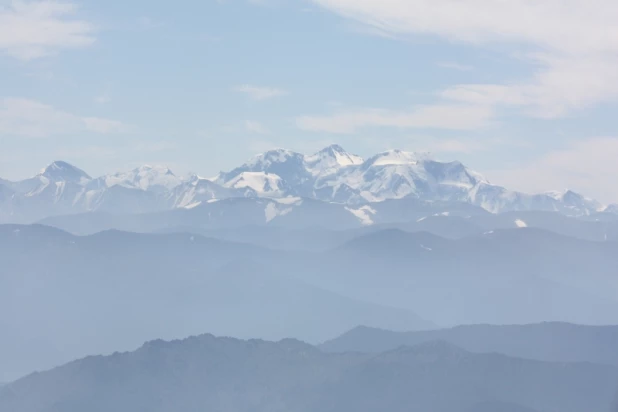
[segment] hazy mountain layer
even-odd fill
[[[432,328],[433,324],[421,319],[409,310],[370,303],[328,291],[272,270],[269,263],[281,258],[296,259],[292,255],[244,244],[225,242],[190,234],[148,235],[119,232],[106,232],[86,237],[76,237],[56,229],[40,226],[0,226],[0,252],[3,269],[0,273],[0,327],[4,334],[0,342],[0,381],[8,381],[35,370],[45,369],[87,354],[133,349],[146,340],[158,338],[172,339],[208,331],[223,335],[277,339],[291,336],[314,342],[322,341],[356,325],[365,324],[399,330]]]
[[[532,411],[545,412],[606,412],[612,401],[618,379],[618,371],[615,367],[581,363],[551,363],[519,359],[496,354],[475,354],[443,342],[431,342],[370,356],[359,354],[326,354],[299,341],[287,340],[275,343],[254,340],[246,341],[204,335],[174,342],[152,341],[134,352],[86,358],[44,373],[34,374],[0,389],[0,410],[15,412],[67,412],[100,411],[131,412],[143,410],[151,412],[200,411],[316,411],[349,412],[385,410],[389,411],[476,412]]]
[[[295,337],[312,342],[323,341],[361,324],[400,331],[476,323],[513,324],[559,321],[587,324],[618,324],[618,280],[614,271],[618,264],[617,242],[590,242],[531,228],[499,230],[457,240],[443,238],[427,233],[409,233],[393,229],[360,233],[321,252],[275,250],[248,244],[207,238],[194,234],[141,234],[111,231],[81,238],[46,226],[6,226],[0,226],[0,251],[3,268],[0,277],[0,324],[8,338],[0,340],[0,354],[7,380],[90,353],[107,353],[112,350],[134,348],[146,339],[175,338],[208,331],[225,335],[274,339]]]
[[[412,346],[436,340],[442,340],[476,353],[499,353],[515,357],[558,362],[588,362],[608,364],[618,366],[618,326],[588,326],[548,322],[539,324],[499,326],[493,325],[481,325],[459,326],[451,329],[411,332],[397,332],[365,327],[358,327],[320,346],[322,350],[330,352],[351,352],[378,353],[395,349],[401,346]]]

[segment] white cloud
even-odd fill
[[[476,44],[515,42],[526,43],[570,53],[617,51],[618,47],[618,28],[615,24],[618,14],[618,3],[612,0],[589,0],[585,1],[563,0],[545,0],[541,2],[525,0],[495,1],[490,0],[312,0],[318,4],[344,16],[395,34],[417,33],[443,36],[452,41]]]
[[[618,187],[615,180],[618,175],[618,137],[600,137],[586,139],[570,143],[566,148],[552,152],[540,157],[526,165],[506,168],[485,174],[493,182],[514,189],[529,192],[540,192],[558,189],[571,189],[608,203],[618,203]]]
[[[246,131],[252,133],[265,135],[270,134],[270,131],[260,123],[255,121],[247,120],[245,122],[245,127]]]
[[[500,1],[486,0],[312,0],[317,4],[350,19],[386,33],[401,37],[414,34],[434,35],[452,42],[466,43],[481,47],[490,44],[510,45],[527,51],[526,56],[537,73],[531,78],[502,84],[478,84],[454,86],[442,94],[460,101],[471,101],[518,107],[527,114],[542,117],[554,117],[563,116],[572,110],[618,99],[618,24],[618,2],[611,0],[545,0],[541,1],[519,0]]]
[[[74,17],[77,11],[76,4],[69,2],[52,0],[38,1],[13,0],[4,6],[0,5],[0,51],[22,60],[29,60],[53,54],[63,49],[83,48],[90,45],[95,41],[94,34],[95,29],[93,25],[86,21]]]
[[[59,135],[89,132],[102,134],[119,133],[127,131],[129,127],[118,121],[95,117],[84,117],[58,110],[51,106],[36,101],[19,98],[5,98],[0,100],[0,135],[27,137],[47,137]]]
[[[448,104],[444,105],[431,105],[419,106],[407,111],[397,111],[381,109],[370,109],[344,110],[332,115],[322,116],[301,116],[296,119],[297,126],[302,129],[311,131],[346,134],[353,133],[360,129],[368,127],[394,127],[404,129],[421,128],[459,130],[470,130],[482,128],[488,125],[493,114],[490,106],[475,106],[469,105]]]
[[[552,118],[566,115],[569,111],[587,107],[599,102],[610,101],[618,98],[618,58],[606,57],[601,59],[585,58],[561,58],[545,56],[538,59],[545,67],[536,74],[533,79],[523,82],[503,85],[495,84],[470,84],[458,85],[448,88],[441,93],[443,97],[466,103],[499,105],[519,107],[531,116],[545,118]]]
[[[251,99],[261,101],[289,94],[285,90],[269,87],[262,87],[245,84],[246,85],[241,85],[234,88],[235,91],[247,94]]]

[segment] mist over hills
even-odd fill
[[[366,225],[393,219],[393,208],[383,206],[381,212],[376,211],[374,205],[387,201],[410,199],[429,205],[439,202],[456,205],[468,204],[493,213],[530,210],[551,211],[571,216],[586,216],[606,210],[609,214],[615,209],[571,191],[527,195],[491,184],[487,179],[458,162],[439,162],[426,154],[392,150],[364,159],[349,153],[336,144],[311,155],[305,155],[283,149],[272,150],[256,156],[243,165],[208,179],[196,175],[177,177],[169,168],[147,165],[129,171],[93,178],[84,171],[63,161],[55,161],[32,178],[14,182],[0,180],[0,223],[30,223],[52,216],[93,212],[137,214],[179,209],[189,209],[226,199],[246,198],[271,200],[266,202],[254,202],[253,207],[261,209],[262,223],[268,223],[300,208],[330,208],[359,224]],[[312,206],[303,205],[311,199]]]
[[[615,349],[618,344],[618,326],[596,326],[549,322],[524,325],[467,325],[446,329],[412,332],[398,332],[360,326],[319,346],[322,351],[342,353],[347,352],[370,353],[379,353],[405,346],[412,346],[431,341],[442,340],[476,353],[499,353],[515,357],[555,362],[588,362],[618,366],[618,354]]]
[[[422,234],[406,233],[395,230],[377,232],[352,241],[334,251],[326,252],[331,262],[327,269],[323,268],[322,261],[310,262],[292,274],[328,289],[377,303],[381,302],[403,307],[413,307],[416,313],[443,326],[471,323],[531,323],[548,320],[572,321],[578,323],[612,324],[616,321],[609,314],[616,301],[615,251],[617,246],[615,242],[588,242],[531,229],[515,229],[452,241]]]
[[[8,338],[0,341],[0,358],[4,366],[0,380],[9,381],[34,370],[45,369],[84,355],[130,349],[151,338],[178,338],[207,331],[221,335],[275,339],[294,337],[318,344],[358,325],[403,331],[479,323],[501,324],[558,321],[591,324],[618,324],[617,280],[614,267],[618,267],[618,243],[609,241],[597,242],[577,239],[534,228],[503,229],[459,239],[449,239],[425,232],[412,233],[395,229],[346,231],[328,248],[275,249],[256,245],[264,232],[257,231],[254,243],[212,238],[193,233],[134,233],[111,230],[88,236],[77,236],[43,225],[0,225],[0,246],[3,270],[0,274],[0,312],[0,323]],[[321,231],[316,236],[305,241],[320,241]]]
[[[473,206],[467,206],[463,209],[436,204],[430,205],[419,205],[418,201],[409,199],[394,201],[401,204],[401,209],[391,214],[392,210],[381,213],[385,209],[391,209],[391,201],[374,204],[374,225],[362,225],[346,211],[342,212],[338,205],[324,203],[327,207],[313,208],[311,202],[304,202],[304,207],[297,207],[294,211],[266,222],[262,209],[276,201],[268,199],[227,199],[222,201],[201,206],[188,210],[178,210],[147,214],[112,214],[99,212],[46,218],[40,222],[79,235],[87,235],[110,229],[149,233],[170,233],[179,232],[192,233],[220,239],[254,244],[277,249],[325,251],[361,235],[392,228],[403,230],[407,232],[426,232],[450,239],[458,239],[478,235],[487,235],[496,230],[507,229],[538,228],[571,237],[592,241],[618,241],[618,215],[592,215],[584,219],[564,216],[554,212],[542,212],[534,211],[491,214]]]
[[[87,354],[132,349],[146,340],[158,338],[173,339],[201,333],[205,330],[224,335],[278,339],[291,336],[318,342],[356,325],[365,324],[402,330],[431,328],[433,324],[418,317],[410,310],[367,302],[335,293],[272,270],[269,263],[284,258],[293,261],[306,258],[245,244],[232,243],[189,234],[150,235],[111,231],[80,238],[48,226],[0,226],[0,245],[3,269],[0,276],[0,325],[7,335],[0,342],[0,380],[9,381],[34,370],[45,369]]]
[[[246,341],[203,335],[179,341],[165,342],[160,340],[149,342],[134,352],[85,358],[47,372],[34,374],[0,388],[0,411],[35,412],[127,411],[145,410],[156,412],[217,410],[234,411],[388,411],[428,410],[439,412],[523,411],[606,412],[615,392],[618,376],[617,367],[587,363],[557,363],[527,360],[496,354],[474,354],[445,342],[435,341],[373,355],[359,354],[326,354],[311,346],[295,340],[284,340],[276,343],[257,340]]]

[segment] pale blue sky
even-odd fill
[[[494,0],[262,0],[190,1],[132,0],[0,1],[0,177],[18,179],[30,176],[53,160],[67,160],[95,176],[148,163],[169,165],[178,175],[192,171],[208,177],[243,162],[253,154],[278,146],[309,153],[335,141],[350,151],[365,156],[390,148],[433,152],[441,160],[459,159],[495,182],[526,191],[572,188],[606,202],[617,201],[618,143],[615,119],[618,96],[618,5],[609,0],[547,0],[540,8],[525,0],[514,0],[499,8]]]

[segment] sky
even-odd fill
[[[48,0],[0,0],[0,177],[13,180],[30,177],[54,160],[65,160],[96,176],[149,164],[167,165],[179,175],[194,172],[206,177],[230,169],[258,153],[280,146],[308,154],[334,142],[363,157],[389,149],[431,152],[438,160],[459,160],[497,184],[527,192],[572,189],[605,202],[618,202],[618,126],[615,121],[618,102],[618,3],[613,0],[239,0],[186,0],[174,2],[155,0]]]

